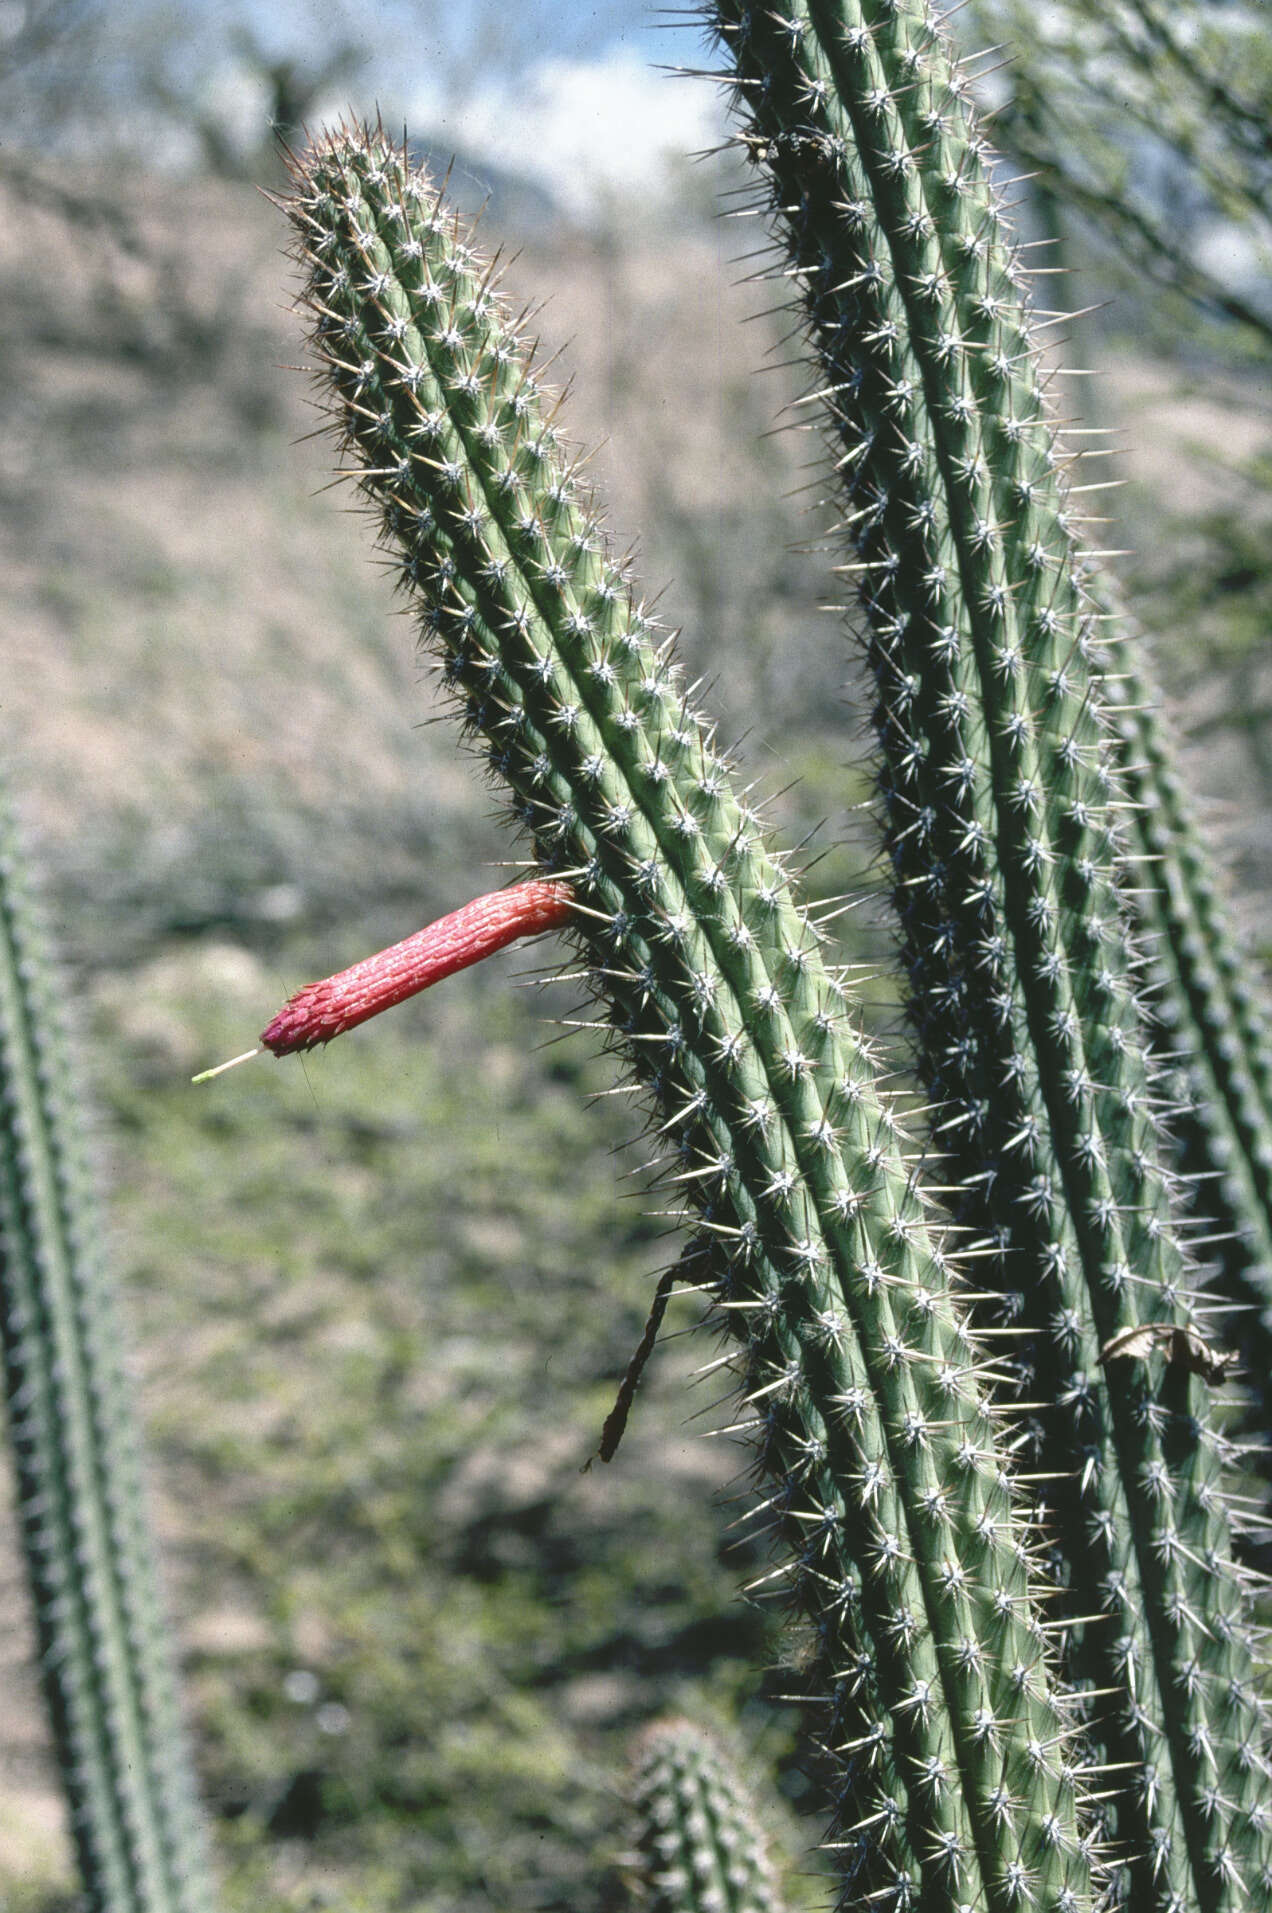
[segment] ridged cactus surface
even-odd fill
[[[635,1878],[641,1893],[640,1903],[655,1913],[781,1913],[767,1843],[736,1770],[712,1738],[690,1721],[674,1719],[655,1723],[642,1734],[636,1753],[631,1790],[637,1821]]]
[[[1237,1908],[1272,1892],[1272,1847],[1264,1714],[1223,1491],[1224,1446],[1204,1383],[1156,1356],[1104,1366],[1103,1352],[1137,1327],[1164,1346],[1174,1324],[1203,1336],[1206,1316],[1176,1232],[1157,1131],[1159,1093],[1136,1000],[1142,975],[1119,892],[1119,797],[1086,587],[1080,482],[1070,484],[1048,396],[1020,261],[988,176],[987,150],[935,18],[918,0],[805,4],[708,6],[778,243],[778,270],[801,288],[829,426],[851,576],[865,606],[880,752],[879,798],[902,932],[912,1022],[960,1217],[982,1249],[985,1284],[1001,1291],[1004,1351],[1013,1352],[1036,1420],[1036,1466],[1074,1635],[1073,1677],[1095,1689],[1090,1722],[1111,1768],[1117,1855],[1135,1906]]]
[[[1221,1266],[1223,1292],[1242,1311],[1227,1327],[1228,1338],[1245,1352],[1251,1390],[1266,1410],[1272,1374],[1272,1041],[1260,1003],[1257,967],[1241,949],[1215,878],[1215,856],[1200,834],[1176,764],[1175,747],[1160,712],[1161,694],[1140,661],[1117,651],[1112,667],[1121,677],[1122,708],[1119,714],[1125,787],[1134,807],[1130,851],[1134,909],[1147,946],[1154,1011],[1161,1025],[1161,1045],[1185,1088],[1171,1123],[1186,1168],[1201,1178],[1192,1203],[1218,1235],[1205,1252]]]
[[[682,1193],[711,1245],[720,1323],[740,1342],[741,1426],[753,1432],[782,1552],[770,1579],[815,1626],[824,1736],[839,1765],[839,1846],[850,1902],[998,1911],[1091,1906],[1091,1865],[1077,1813],[1069,1727],[1054,1698],[1031,1586],[1030,1536],[1017,1511],[984,1386],[985,1356],[972,1337],[874,1063],[762,831],[608,547],[490,271],[437,204],[432,187],[383,136],[353,131],[324,141],[300,166],[291,204],[316,350],[345,442],[449,683],[532,839],[541,871],[573,884],[581,941],[613,1038],[654,1101],[669,1184]]]
[[[78,1093],[70,1078],[58,1005],[8,809],[0,792],[0,1301],[10,1438],[16,1457],[18,1510],[33,1596],[43,1681],[66,1790],[86,1905],[94,1913],[207,1913],[212,1901],[203,1836],[176,1698],[171,1646],[161,1606],[113,1288],[102,1260],[101,1231],[85,1167]]]

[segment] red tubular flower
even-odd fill
[[[555,880],[530,880],[475,899],[396,944],[327,979],[307,985],[294,995],[263,1031],[260,1042],[278,1057],[313,1048],[522,938],[562,927],[568,921],[574,901],[569,885]]]

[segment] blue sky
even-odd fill
[[[723,125],[716,90],[703,82],[671,77],[659,67],[702,64],[703,44],[693,31],[659,26],[654,7],[639,0],[314,0],[131,0],[125,9],[97,0],[108,26],[107,42],[122,90],[158,56],[181,96],[194,96],[250,139],[259,124],[264,93],[241,46],[244,30],[269,57],[297,55],[316,65],[337,45],[353,41],[361,55],[355,72],[334,84],[324,104],[331,110],[380,108],[419,134],[535,176],[578,215],[607,198],[656,193],[688,153],[714,143]],[[179,122],[169,127],[170,163],[181,164]]]
[[[633,0],[586,6],[573,0],[535,10],[544,33],[515,69],[475,76],[468,96],[447,104],[424,66],[414,79],[408,110],[418,124],[430,119],[439,133],[494,160],[542,177],[572,210],[582,211],[601,194],[657,190],[669,155],[673,164],[720,137],[720,104],[712,87],[660,70],[673,63],[701,64],[702,44],[692,32],[656,26],[652,8]],[[453,32],[456,15],[443,7],[442,17]],[[482,14],[482,5],[458,11]],[[515,19],[518,7],[503,6]],[[450,44],[463,45],[457,33]]]

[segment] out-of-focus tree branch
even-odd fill
[[[16,0],[0,17],[0,85],[5,84],[53,51],[64,46],[85,17],[84,0]]]
[[[995,135],[1004,151],[1028,170],[1061,213],[1067,206],[1111,242],[1134,272],[1175,293],[1202,313],[1231,320],[1272,342],[1272,49],[1257,5],[1209,6],[1205,0],[1179,0],[1168,15],[1156,0],[1053,0],[1041,13],[1032,0],[974,0],[976,26],[989,40],[1008,43],[1010,58],[996,74]],[[1212,235],[1240,233],[1240,259],[1230,270],[1216,263]]]
[[[1171,17],[1164,13],[1154,0],[1130,0],[1133,11],[1160,50],[1169,57],[1177,73],[1188,85],[1198,88],[1204,95],[1209,105],[1226,123],[1231,136],[1247,146],[1252,155],[1272,160],[1272,122],[1269,118],[1269,98],[1240,95],[1222,74],[1211,68],[1199,69],[1192,49],[1183,41]]]

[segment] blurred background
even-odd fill
[[[282,218],[257,188],[281,185],[277,146],[349,108],[407,126],[507,260],[510,298],[546,300],[540,331],[572,385],[570,429],[590,444],[620,546],[640,538],[640,572],[787,843],[803,842],[814,895],[873,886],[862,699],[826,550],[815,438],[775,428],[802,384],[783,287],[756,278],[761,225],[719,217],[741,177],[731,155],[692,159],[725,137],[724,103],[711,83],[659,69],[712,63],[691,26],[669,31],[638,5],[208,0],[0,0],[0,756],[40,872],[82,1055],[115,1264],[128,1292],[156,1506],[199,1760],[231,1909],[618,1906],[623,1750],[633,1727],[672,1704],[720,1721],[782,1789],[790,1857],[811,1838],[774,1613],[738,1595],[765,1555],[742,1530],[745,1456],[709,1430],[720,1388],[686,1385],[712,1352],[677,1301],[614,1465],[582,1474],[672,1243],[643,1189],[635,1127],[593,1039],[559,1032],[575,993],[535,981],[552,953],[509,953],[306,1062],[261,1060],[196,1091],[190,1073],[245,1048],[289,992],[499,882],[509,850],[477,767],[461,753],[347,493],[328,489],[333,449],[314,429]],[[1118,449],[1096,475],[1128,482],[1092,499],[1168,686],[1198,789],[1255,949],[1272,943],[1272,220],[1272,54],[1257,6],[973,0],[955,19],[1034,261],[1074,268],[1040,283],[1040,305],[1100,308],[1061,329],[1066,404]],[[24,1590],[7,1509],[0,1508],[0,1894],[24,1913],[71,1907],[74,1884],[34,1680]],[[888,925],[868,907],[846,918],[845,956],[880,959],[866,1014],[892,1030]]]

